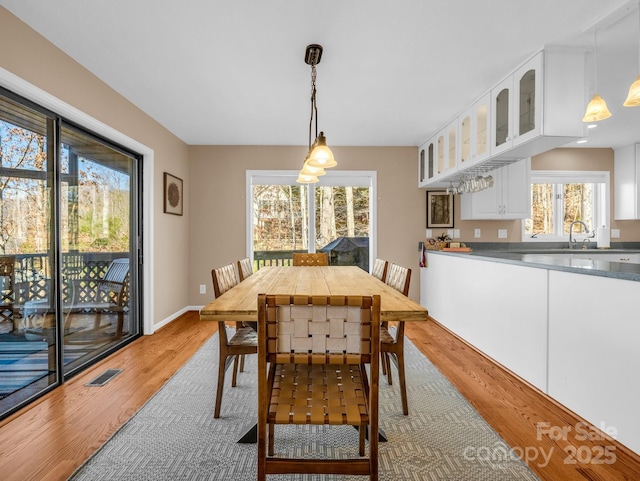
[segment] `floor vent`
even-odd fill
[[[86,386],[96,386],[100,387],[104,385],[111,380],[116,376],[124,370],[120,369],[109,369],[99,376],[93,380],[86,384]]]

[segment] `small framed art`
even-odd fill
[[[426,208],[427,206],[427,215],[426,224],[427,228],[452,228],[454,225],[454,211],[453,194],[445,191],[427,191]]]
[[[164,175],[164,212],[170,214],[183,216],[183,180],[165,172]]]

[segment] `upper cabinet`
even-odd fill
[[[639,194],[640,182],[640,144],[635,144],[621,148],[614,149],[614,190],[615,194],[614,203],[614,220],[635,220],[640,219],[640,198]]]
[[[490,130],[491,95],[487,93],[471,107],[464,112],[458,119],[458,134],[459,138],[458,169],[465,169],[470,166],[486,159],[489,156]]]
[[[513,147],[528,141],[542,132],[541,110],[542,86],[542,53],[540,53],[491,90],[492,107],[494,114],[491,132],[491,156],[502,155],[508,155],[514,158],[522,158],[514,153]]]
[[[465,175],[472,175],[505,165],[517,160],[533,156],[564,145],[583,136],[585,127],[582,119],[585,100],[585,55],[583,51],[571,49],[549,49],[539,52],[521,65],[458,116],[456,129],[457,149],[451,149],[452,135],[446,135],[449,124],[435,136],[436,141],[442,135],[442,148],[447,150],[436,155],[436,171],[430,179],[427,175],[418,185],[425,187],[443,187]],[[451,155],[455,155],[455,167],[450,166]]]
[[[457,170],[458,148],[458,125],[456,119],[440,131],[433,137],[419,147],[418,152],[419,181],[417,186],[422,187],[432,185],[436,181],[446,175],[449,175]]]
[[[460,212],[461,220],[516,219],[525,219],[531,217],[530,159],[526,158],[515,162],[490,172],[494,179],[494,186],[478,192],[462,194],[460,200]]]

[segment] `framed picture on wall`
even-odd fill
[[[453,194],[442,191],[426,191],[426,205],[427,209],[426,224],[427,228],[452,228],[454,225],[454,211]]]
[[[182,216],[183,214],[183,180],[165,172],[164,175],[164,212],[170,214]]]

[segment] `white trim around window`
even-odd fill
[[[341,186],[366,187],[370,188],[369,199],[369,211],[370,215],[369,224],[370,233],[369,242],[369,265],[373,265],[373,261],[376,257],[377,247],[377,171],[351,171],[329,170],[326,174],[320,177],[318,183],[307,185],[314,186]],[[252,192],[252,185],[296,185],[296,181],[299,171],[279,170],[247,170],[246,175],[246,255],[253,260],[253,241],[252,208],[251,201],[253,197]],[[308,189],[308,200],[311,213],[315,210],[314,203],[313,189]],[[314,245],[310,240],[315,238],[315,223],[311,223],[308,234],[310,239],[309,245]]]
[[[552,184],[581,183],[586,183],[601,184],[600,188],[596,189],[595,196],[595,201],[597,206],[595,214],[595,225],[589,227],[592,230],[597,230],[600,226],[610,226],[610,171],[575,171],[553,170],[532,170],[530,174],[530,184],[537,184],[543,183]],[[521,237],[523,242],[555,242],[568,240],[568,235],[543,235],[533,237],[525,233],[525,219],[521,223]]]

